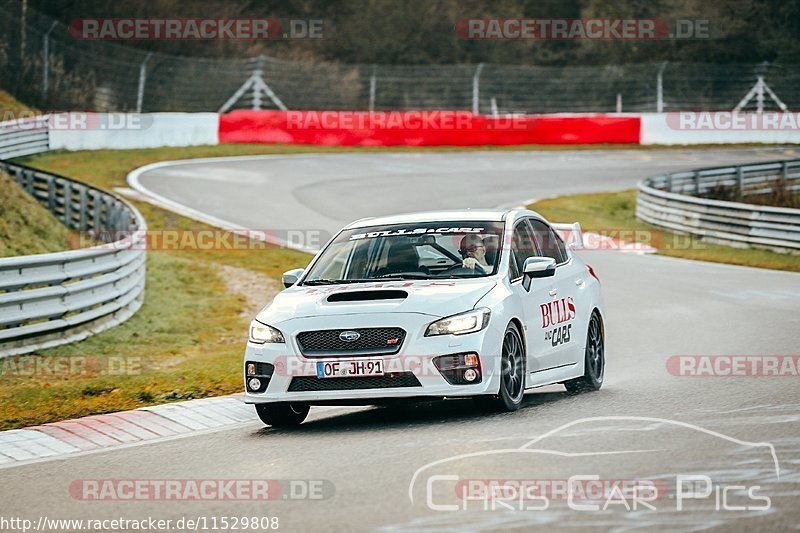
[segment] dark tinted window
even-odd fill
[[[557,264],[565,262],[568,258],[565,246],[560,237],[547,225],[541,221],[532,218],[531,222],[534,232],[535,240],[542,256],[553,258]]]
[[[437,221],[364,227],[345,230],[323,251],[309,271],[302,283],[353,281],[405,275],[414,278],[426,279],[487,276],[496,273],[499,257],[499,242],[504,230],[503,222],[479,221]],[[483,267],[477,269],[461,267],[465,258],[474,256]]]
[[[524,220],[517,223],[514,229],[512,239],[512,257],[510,274],[510,278],[514,279],[520,276],[523,271],[524,262],[529,257],[538,255],[530,228]]]

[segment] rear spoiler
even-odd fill
[[[583,249],[583,234],[579,221],[571,224],[561,224],[553,223],[551,226],[561,238],[569,249],[576,250]]]

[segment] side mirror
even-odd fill
[[[528,275],[533,278],[542,278],[552,276],[555,274],[556,263],[554,259],[549,257],[534,256],[526,259],[524,263],[523,270],[524,274]]]
[[[285,288],[288,288],[296,284],[304,272],[305,269],[299,268],[297,269],[290,270],[282,274],[282,282]]]
[[[526,290],[529,290],[531,281],[534,278],[542,278],[554,276],[556,265],[556,261],[552,258],[548,257],[534,256],[526,259],[523,266],[524,279],[523,280],[523,285]]]

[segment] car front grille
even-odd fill
[[[315,357],[334,356],[389,355],[397,353],[402,346],[406,333],[402,328],[392,327],[384,328],[365,328],[339,329],[308,331],[302,332],[297,335],[297,343],[303,355]],[[353,331],[359,334],[359,339],[349,342],[341,339],[340,334],[346,331]]]
[[[305,376],[293,377],[287,392],[329,391],[397,388],[421,387],[421,383],[412,372],[402,372],[379,376],[352,377],[334,378],[318,378],[314,376]]]

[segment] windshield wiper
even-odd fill
[[[409,273],[399,273],[397,274],[386,274],[372,279],[380,279],[385,281],[390,280],[395,280],[418,279],[431,279],[431,277],[427,275],[423,274]]]
[[[363,279],[317,279],[304,281],[302,285],[325,285],[344,284],[365,283],[374,281],[379,278],[365,278]],[[399,280],[400,278],[396,278]]]
[[[310,285],[308,286],[321,285],[347,284],[360,283],[366,283],[378,281],[400,281],[414,279],[432,279],[430,276],[422,274],[406,273],[408,274],[388,274],[371,278],[349,279],[317,279],[304,281],[302,285]]]

